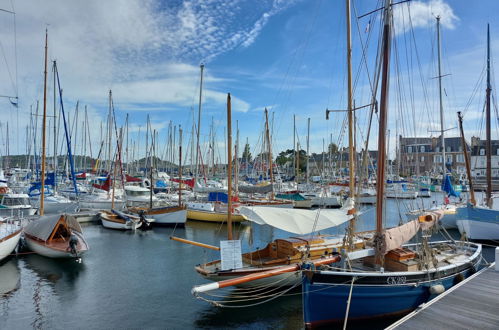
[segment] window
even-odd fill
[[[408,153],[412,153],[412,148],[410,145],[408,148]]]
[[[424,162],[425,158],[424,156],[421,156],[421,160],[419,161]]]
[[[451,152],[451,147],[448,146],[447,148],[446,146],[447,152]]]
[[[496,155],[499,155],[499,148],[497,148],[496,151]]]
[[[481,156],[485,155],[485,149],[481,148],[483,149],[480,149],[480,154]]]
[[[420,150],[422,151],[420,152],[425,152],[425,146],[421,146]],[[499,149],[498,150],[499,152]]]
[[[460,163],[464,162],[464,155],[462,154],[458,154],[456,157],[456,162],[462,162]]]
[[[438,147],[436,147],[436,151],[437,153],[440,152],[440,148]]]

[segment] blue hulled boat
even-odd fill
[[[310,270],[306,271],[302,281],[304,321],[307,329],[331,323],[343,322],[346,317],[350,320],[366,319],[400,315],[413,310],[421,304],[426,302],[472,274],[478,269],[481,258],[481,248],[480,244],[457,243],[448,241],[431,243],[430,248],[440,251],[438,266],[427,270],[405,271],[393,271],[388,268],[375,270],[371,268],[372,255],[353,262],[351,271],[332,271],[326,270],[316,271]],[[404,246],[404,250],[418,249],[417,244]],[[454,261],[450,264],[443,260],[453,255]],[[366,250],[367,254],[374,255],[374,250]]]

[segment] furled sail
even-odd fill
[[[297,209],[274,207],[261,206],[245,207],[241,207],[240,212],[244,215],[251,221],[260,224],[266,224],[279,229],[296,234],[303,235],[313,232],[340,225],[352,219],[353,215],[347,212],[354,207],[349,199],[341,209],[319,209],[315,210]]]

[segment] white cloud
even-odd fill
[[[395,5],[393,11],[394,26],[396,33],[405,32],[411,28],[420,28],[435,25],[435,18],[439,16],[442,27],[450,29],[454,29],[459,19],[455,14],[451,6],[443,0],[430,0],[429,2],[417,1],[412,1]]]

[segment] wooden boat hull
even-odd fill
[[[25,234],[25,241],[29,249],[34,252],[40,255],[50,258],[72,258],[77,257],[71,253],[68,243],[47,243],[33,238]],[[77,249],[77,253],[78,257],[85,253],[88,249],[88,245],[81,234],[77,232],[72,232],[76,236],[78,240]]]
[[[210,222],[215,222],[220,223],[227,222],[227,212],[201,211],[203,210],[197,210],[187,209],[187,219],[192,220]],[[232,222],[241,222],[246,220],[246,217],[240,214],[232,214]]]
[[[129,221],[125,220],[110,212],[99,212],[99,217],[101,220],[103,227],[110,229],[125,230],[134,230],[139,228],[143,224],[139,221]]]
[[[16,247],[19,241],[21,236],[22,230],[20,227],[19,229],[6,236],[5,237],[0,239],[0,261],[4,259],[12,253]]]
[[[348,318],[350,320],[378,318],[393,315],[398,315],[415,309],[421,304],[435,297],[432,290],[437,285],[446,290],[465,278],[473,274],[479,267],[481,256],[481,245],[474,245],[476,249],[466,262],[458,263],[440,268],[429,272],[424,271],[402,272],[368,272],[324,271],[305,271],[302,283],[304,320],[306,328],[311,328],[337,322],[342,322],[345,317],[346,305],[352,288],[351,302]],[[355,279],[353,287],[351,282]]]
[[[155,208],[151,209],[141,208],[130,208],[129,210],[134,213],[138,214],[139,210],[144,210],[145,214],[148,217],[154,219],[154,225],[164,226],[173,225],[185,225],[187,218],[187,210],[185,207],[173,206],[174,207]]]

